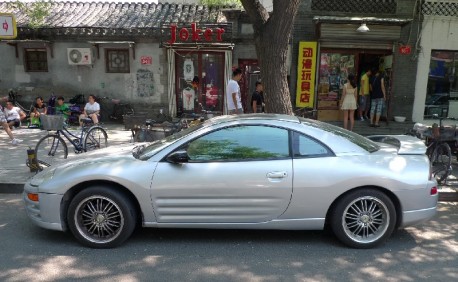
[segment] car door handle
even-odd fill
[[[274,179],[286,178],[288,174],[287,173],[286,171],[282,171],[278,172],[271,172],[267,174],[268,179],[269,178]]]

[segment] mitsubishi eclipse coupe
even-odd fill
[[[109,248],[118,246],[131,236],[136,226],[166,228],[319,230],[329,228],[343,244],[356,248],[371,248],[385,241],[395,229],[422,222],[435,215],[438,198],[437,185],[431,174],[425,146],[418,138],[407,136],[374,136],[370,139],[327,123],[286,115],[249,114],[217,117],[168,137],[151,143],[131,144],[94,151],[57,165],[52,165],[26,182],[23,196],[28,216],[36,224],[44,228],[63,231],[69,230],[84,245],[95,248]]]

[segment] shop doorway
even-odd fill
[[[240,83],[240,89],[242,102],[242,106],[246,114],[252,112],[251,103],[251,96],[255,89],[255,82],[261,79],[261,74],[259,65],[258,60],[252,59],[239,59],[238,64],[242,71],[242,78],[239,83]]]

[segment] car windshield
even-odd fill
[[[367,151],[371,153],[379,150],[380,146],[371,140],[365,137],[337,126],[328,123],[315,121],[299,117],[300,122],[309,126],[318,128],[322,130],[326,131],[344,138],[362,148]]]
[[[201,123],[203,124],[196,125],[178,132],[163,139],[157,140],[147,145],[138,146],[133,149],[133,154],[135,158],[142,160],[146,160],[150,158],[158,152],[164,148],[175,142],[185,136],[193,132],[202,128],[205,123]]]

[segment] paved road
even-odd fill
[[[124,245],[117,249],[97,250],[81,247],[70,234],[45,230],[34,226],[26,217],[19,194],[0,194],[0,281],[63,281],[80,280],[103,281],[410,281],[458,281],[458,202],[440,202],[439,214],[429,223],[396,232],[385,246],[369,250],[355,250],[344,247],[331,235],[324,232],[276,231],[228,231],[148,229],[140,230]]]

